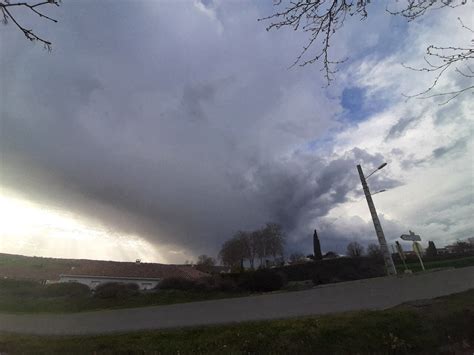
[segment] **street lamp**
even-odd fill
[[[381,190],[371,194],[372,196],[376,194],[381,193],[386,191],[386,189],[383,189]]]
[[[385,238],[384,233],[377,214],[368,185],[366,180],[373,174],[387,165],[387,163],[384,163],[366,177],[364,175],[362,170],[361,165],[357,165],[358,171],[362,185],[367,201],[372,218],[377,237],[383,254],[385,265],[387,270],[387,274],[390,276],[397,274],[395,266]],[[382,190],[375,193],[374,194],[385,191],[386,190]]]
[[[388,164],[386,163],[384,163],[382,164],[370,174],[366,177],[365,178],[366,180],[376,172],[379,170],[381,170],[383,168]]]

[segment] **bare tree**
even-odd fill
[[[283,257],[285,241],[285,236],[283,232],[282,226],[276,223],[267,223],[265,227],[263,228],[262,233],[264,241],[266,247],[267,255],[272,256],[275,262],[277,257]]]
[[[381,249],[379,245],[377,244],[372,244],[374,243],[370,244],[369,244],[367,248],[367,256],[368,256],[375,259],[381,259],[383,258],[383,254]]]
[[[203,254],[199,256],[196,265],[201,266],[199,265],[206,266],[214,266],[216,263],[215,259],[211,257],[204,254]]]
[[[360,244],[357,242],[352,242],[348,244],[347,249],[347,255],[351,257],[361,257],[364,253],[364,247]]]
[[[244,262],[248,261],[251,268],[254,268],[255,257],[260,259],[260,266],[264,266],[264,259],[271,256],[275,260],[277,256],[282,257],[284,245],[284,235],[280,225],[273,223],[267,223],[265,227],[251,232],[241,231],[236,232],[233,237],[224,243],[219,254],[219,257],[224,265],[235,267],[239,265],[243,269]]]
[[[27,39],[33,42],[39,42],[43,44],[45,48],[50,51],[52,47],[52,43],[36,34],[33,30],[26,27],[21,22],[15,12],[17,10],[26,10],[35,14],[44,19],[57,23],[57,20],[45,14],[41,9],[47,6],[60,6],[60,0],[47,0],[38,2],[28,1],[22,1],[0,0],[0,7],[3,18],[2,21],[5,25],[11,22],[24,34]]]
[[[274,3],[277,10],[272,15],[259,19],[259,21],[270,21],[267,30],[286,28],[290,28],[296,31],[300,30],[308,34],[309,38],[296,58],[292,66],[298,65],[303,66],[317,62],[322,62],[322,69],[328,85],[334,79],[334,75],[337,71],[337,65],[347,59],[332,59],[330,52],[333,37],[349,18],[357,17],[362,20],[368,16],[369,0],[278,0]],[[463,93],[473,89],[473,85],[467,85],[463,88],[452,92],[436,93],[431,92],[438,82],[440,78],[449,68],[453,68],[460,75],[471,80],[474,73],[466,62],[473,59],[474,51],[472,42],[464,47],[442,46],[429,45],[427,49],[426,67],[420,68],[410,68],[414,70],[436,73],[433,84],[426,90],[417,94],[405,96],[410,97],[426,98],[438,96],[448,97],[448,102]],[[392,15],[405,17],[410,23],[432,10],[446,8],[453,8],[467,4],[467,0],[406,0],[403,7],[398,10],[393,10],[387,7],[387,12]],[[462,27],[469,31],[473,30],[465,26],[459,18]],[[390,0],[394,4],[401,4],[396,0]],[[458,64],[464,64],[465,68],[460,68]]]
[[[470,243],[467,241],[462,240],[458,240],[454,245],[454,249],[456,253],[460,253],[461,254],[472,251],[474,250],[474,246]]]
[[[426,66],[417,68],[405,65],[404,66],[409,69],[415,71],[433,73],[435,76],[431,85],[426,89],[418,93],[409,95],[405,95],[408,99],[413,98],[425,99],[435,97],[440,97],[444,99],[439,105],[444,105],[462,94],[473,90],[472,80],[474,77],[474,72],[470,65],[470,61],[474,59],[474,38],[471,42],[470,47],[446,46],[437,46],[431,45],[427,47],[424,59]],[[471,83],[464,86],[458,89],[447,92],[433,92],[438,83],[444,74],[451,70],[453,70],[459,75]],[[474,34],[473,30],[465,25],[460,18],[457,19],[464,30],[469,31]]]
[[[362,19],[368,16],[366,8],[370,0],[359,0],[355,1],[337,0],[328,1],[324,0],[291,0],[281,11],[277,11],[271,15],[258,20],[270,20],[270,24],[267,27],[267,31],[284,27],[289,27],[296,31],[299,30],[309,34],[309,40],[297,57],[292,66],[298,65],[303,66],[322,60],[324,74],[328,84],[333,80],[333,76],[336,71],[333,66],[344,61],[345,59],[334,60],[330,58],[329,50],[331,45],[331,40],[334,35],[343,25],[346,19],[347,15],[358,15]],[[279,0],[274,3],[277,8],[282,5],[283,1]],[[316,50],[306,58],[309,50],[315,46]]]
[[[233,268],[238,268],[243,269],[244,265],[244,261],[248,258],[248,253],[245,239],[246,237],[245,232],[239,231],[230,239],[226,241],[222,247],[220,252],[219,257],[224,265],[229,266]]]

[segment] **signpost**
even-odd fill
[[[398,241],[396,241],[396,248],[401,260],[402,260],[405,269],[405,273],[408,273],[408,268],[407,268],[405,260],[406,260],[404,252],[402,247]]]
[[[421,241],[421,237],[410,230],[409,233],[410,234],[404,234],[400,236],[401,239],[407,241],[411,241],[415,242],[417,241]]]
[[[421,257],[422,249],[421,244],[419,242],[415,241],[413,243],[413,249],[414,251],[417,255],[421,265],[423,271],[425,271],[425,268]]]
[[[425,271],[425,268],[422,259],[421,255],[422,253],[422,247],[419,241],[421,241],[421,237],[410,230],[408,234],[404,234],[400,236],[401,239],[407,241],[412,241],[413,243],[413,250],[419,259],[422,270]],[[397,241],[397,249],[399,245]]]

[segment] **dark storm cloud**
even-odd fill
[[[371,155],[360,149],[355,148],[340,157],[327,161],[320,157],[308,154],[296,154],[290,159],[259,167],[255,171],[249,184],[255,196],[264,203],[265,208],[273,219],[282,223],[288,232],[293,243],[307,245],[307,236],[321,219],[334,207],[348,201],[353,197],[362,198],[362,193],[356,165],[361,164],[370,171],[383,162],[383,157],[379,155]],[[387,189],[400,185],[398,181],[382,175],[371,178],[371,185],[374,190],[378,190],[380,186]],[[338,233],[327,232],[326,237],[330,240],[334,239],[331,245],[337,245]]]
[[[1,56],[2,92],[0,146],[2,154],[2,185],[23,197],[99,222],[113,233],[138,235],[150,241],[168,257],[165,247],[176,246],[195,255],[202,253],[215,254],[224,240],[237,230],[257,228],[269,220],[282,223],[288,235],[290,249],[310,249],[312,229],[320,227],[324,250],[343,252],[348,241],[359,239],[364,242],[374,237],[373,226],[357,217],[328,225],[325,217],[332,208],[354,198],[363,198],[356,166],[362,164],[367,175],[384,161],[383,156],[355,148],[347,152],[332,152],[330,147],[315,151],[306,148],[309,142],[315,142],[336,124],[332,120],[340,111],[337,87],[330,97],[320,87],[318,67],[307,67],[304,71],[286,70],[300,48],[297,40],[287,41],[285,32],[268,33],[256,19],[262,15],[251,5],[242,13],[241,4],[205,2],[208,11],[219,8],[211,15],[198,9],[192,2],[107,2],[103,5],[90,1],[77,3],[68,2],[61,6],[61,28],[48,32],[56,47],[51,55],[29,44],[9,26],[1,45],[7,49]],[[399,186],[400,182],[389,178],[381,172],[370,179],[372,191]],[[415,124],[416,118],[404,118],[391,128],[388,137],[398,137]],[[398,235],[400,224],[382,219],[388,236]],[[450,147],[442,147],[432,155],[443,156]]]
[[[61,23],[68,23],[51,38],[56,46],[52,54],[31,47],[9,28],[4,45],[15,49],[3,55],[2,76],[9,81],[1,83],[10,89],[3,95],[0,148],[2,152],[2,185],[25,198],[100,223],[114,233],[140,235],[158,247],[175,245],[194,254],[216,252],[223,240],[237,229],[255,228],[270,220],[282,223],[290,231],[304,209],[321,203],[343,201],[344,187],[324,182],[312,196],[303,197],[315,181],[296,180],[299,167],[281,163],[271,163],[311,139],[316,138],[327,126],[334,108],[304,75],[284,71],[286,61],[275,61],[266,38],[249,41],[250,35],[235,33],[233,25],[241,31],[241,24],[230,21],[223,34],[213,18],[196,10],[192,3],[145,9],[145,2],[135,7],[128,3],[122,8],[129,16],[108,16],[120,12],[119,8],[98,8],[91,1],[88,13],[78,4],[64,4]],[[250,33],[267,33],[255,22],[256,12],[244,29]],[[9,56],[27,50],[30,60],[17,61]],[[333,196],[314,203],[326,188],[334,188]],[[289,105],[295,105],[296,117],[289,117],[282,110]],[[222,52],[220,47],[231,40],[243,42]],[[318,116],[313,115],[314,105],[326,107]],[[287,200],[295,209],[272,205]],[[245,57],[242,63],[226,64],[238,56]],[[296,178],[294,186],[286,186],[284,180]],[[328,207],[319,206],[317,213],[324,213]],[[157,34],[168,32],[166,41]],[[269,176],[265,169],[271,169],[275,176]],[[218,54],[209,62],[210,52]],[[84,14],[74,18],[71,13]],[[169,33],[171,27],[180,29]],[[289,119],[295,123],[288,128]]]
[[[378,242],[372,220],[367,221],[357,216],[346,216],[334,219],[320,218],[313,221],[312,227],[317,230],[323,253],[330,251],[345,255],[347,246],[351,242],[356,241],[366,247],[370,244],[378,244]],[[394,244],[394,241],[398,239],[400,235],[407,231],[408,227],[396,220],[388,219],[380,212],[379,217],[386,239],[390,245]],[[298,243],[291,244],[288,248],[292,251],[298,251],[307,254],[313,254],[313,249],[312,240],[313,232],[312,228],[306,231],[301,233]]]
[[[184,111],[185,116],[186,119],[195,120],[201,120],[206,118],[206,106],[211,105],[215,99],[216,93],[233,83],[236,79],[228,77],[220,80],[216,80],[213,82],[209,82],[190,84],[184,87],[181,101],[181,105]]]

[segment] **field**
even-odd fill
[[[474,289],[466,292],[433,300],[414,302],[383,311],[359,312],[327,316],[271,321],[267,321],[163,331],[153,331],[95,336],[28,336],[9,334],[0,334],[0,353],[68,354],[83,353],[95,354],[108,353],[196,354],[260,354],[264,353],[279,354],[418,354],[460,353],[469,354],[474,351]]]
[[[424,261],[424,265],[426,270],[451,267],[458,268],[463,267],[474,266],[474,256],[468,256],[470,257],[465,257],[449,259],[429,261]],[[421,266],[419,262],[410,261],[407,265],[408,268],[414,272],[422,271]],[[397,264],[397,268],[398,272],[403,272],[404,268],[403,264]]]

